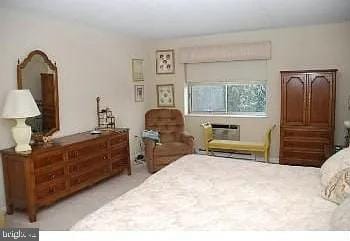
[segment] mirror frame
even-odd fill
[[[59,108],[58,87],[58,81],[57,68],[56,63],[52,63],[52,62],[44,52],[40,50],[35,50],[31,52],[28,55],[21,63],[19,59],[18,58],[17,71],[17,85],[18,89],[23,89],[23,86],[22,71],[27,65],[30,62],[34,55],[40,55],[44,60],[44,61],[54,73],[55,75],[54,81],[54,85],[55,89],[54,94],[55,110],[54,108],[55,116],[55,128],[53,128],[49,131],[46,133],[38,134],[36,135],[46,136],[50,136],[55,132],[60,130],[59,112]]]

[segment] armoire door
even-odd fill
[[[282,110],[282,125],[294,125],[292,126],[301,125],[306,125],[306,121],[307,117],[306,118],[307,100],[307,79],[305,73],[282,73],[282,92],[281,90],[282,104],[281,108]]]
[[[332,126],[334,122],[333,120],[334,108],[334,98],[333,93],[335,93],[335,84],[334,80],[335,78],[334,73],[321,72],[319,73],[312,73],[308,74],[308,90],[309,88],[308,99],[307,124],[314,127],[323,127],[327,128]]]

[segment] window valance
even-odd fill
[[[264,42],[244,43],[239,43],[220,45],[204,46],[190,47],[186,47],[179,49],[178,57],[180,63],[202,63],[219,62],[223,62],[245,60],[266,60],[271,59],[271,41],[262,41]]]

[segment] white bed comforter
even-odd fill
[[[182,158],[148,178],[144,183],[104,206],[86,217],[73,226],[71,230],[213,230],[330,230],[330,217],[336,205],[321,198],[320,193],[320,172],[318,168],[285,166],[274,164],[268,164],[241,160],[195,155],[189,155]]]

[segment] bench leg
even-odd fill
[[[269,153],[270,152],[266,151],[264,153],[264,158],[266,163],[269,163]]]

